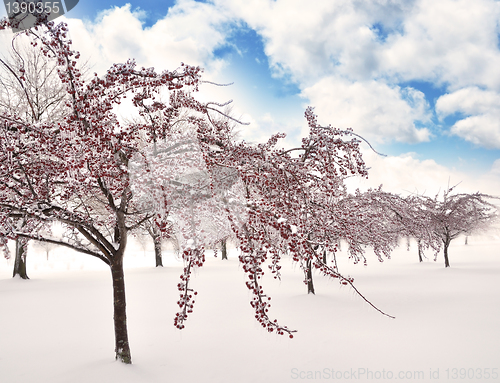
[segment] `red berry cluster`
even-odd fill
[[[194,267],[201,267],[205,260],[204,250],[195,249],[188,249],[183,251],[183,258],[186,264],[183,270],[183,274],[180,276],[181,282],[178,283],[177,287],[180,294],[180,298],[177,302],[181,310],[176,315],[174,319],[174,324],[178,329],[182,329],[185,327],[184,322],[188,318],[188,314],[192,313],[195,301],[194,298],[198,293],[189,287],[190,278]]]

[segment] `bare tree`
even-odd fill
[[[46,56],[38,49],[32,49],[30,42],[24,34],[19,34],[13,39],[11,49],[0,61],[0,110],[6,112],[15,112],[18,117],[29,123],[46,122],[52,122],[63,118],[68,112],[65,102],[67,95],[58,78],[56,62]]]
[[[51,251],[55,248],[56,248],[56,245],[54,244],[42,241],[34,241],[33,246],[34,244],[34,247],[38,248],[43,251],[44,251],[46,256],[46,260],[49,260],[49,256]]]
[[[0,112],[14,114],[26,123],[34,124],[36,123],[53,122],[64,117],[68,110],[65,104],[67,95],[58,77],[56,62],[45,55],[38,49],[32,49],[29,39],[23,34],[18,34],[12,41],[11,49],[0,59]],[[17,238],[16,243],[13,277],[18,275],[23,279],[29,279],[26,267],[26,262],[28,247],[28,238]],[[25,216],[18,219],[20,225],[26,225],[30,219]]]
[[[440,237],[444,246],[444,253],[445,267],[450,267],[449,256],[449,246],[452,240],[463,234],[467,236],[479,232],[484,231],[491,227],[499,219],[498,207],[490,201],[499,198],[477,192],[472,194],[452,194],[454,187],[452,187],[443,192],[443,200],[439,200],[439,194],[432,198],[420,196],[423,211],[432,226],[433,231]]]

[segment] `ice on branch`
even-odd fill
[[[188,129],[182,132],[173,132],[163,140],[151,144],[143,149],[140,154],[135,155],[130,162],[132,191],[137,198],[141,209],[157,212],[164,219],[168,219],[173,225],[176,238],[182,250],[200,248],[215,244],[233,233],[232,225],[242,226],[247,220],[247,210],[244,195],[244,185],[236,169],[216,165],[208,169],[194,129]]]

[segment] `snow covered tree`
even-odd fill
[[[85,82],[77,68],[79,54],[71,49],[66,25],[49,23],[26,32],[32,37],[33,49],[40,49],[47,58],[56,61],[59,80],[66,93],[69,113],[55,121],[27,121],[16,113],[3,112],[0,116],[0,232],[4,237],[40,240],[68,247],[95,257],[109,265],[113,281],[115,338],[116,358],[125,363],[131,363],[131,357],[127,331],[123,259],[128,233],[153,216],[152,212],[140,210],[134,203],[128,168],[130,158],[138,152],[136,137],[141,133],[149,134],[157,127],[146,126],[138,127],[122,126],[111,109],[124,97],[131,97],[135,106],[139,109],[148,102],[155,108],[163,108],[166,115],[182,107],[195,110],[199,107],[187,94],[180,98],[175,107],[154,104],[154,96],[161,88],[176,94],[183,88],[196,89],[200,74],[200,68],[184,65],[179,70],[157,73],[152,69],[137,69],[133,61],[115,65],[101,78],[96,75],[92,80]],[[67,230],[61,238],[47,236],[34,225],[16,225],[15,221],[20,219],[45,224],[61,222]],[[15,70],[21,82],[27,81],[24,67]],[[9,21],[3,20],[0,25],[1,30],[9,26]]]
[[[137,68],[134,61],[113,65],[103,76],[84,81],[78,68],[79,54],[72,50],[65,23],[56,25],[40,18],[40,25],[26,33],[33,38],[33,49],[41,49],[46,57],[57,62],[58,78],[66,93],[65,103],[69,112],[56,121],[26,121],[15,113],[0,113],[0,238],[39,240],[67,247],[100,259],[110,267],[113,284],[113,298],[116,359],[131,364],[130,346],[128,340],[123,259],[129,234],[148,221],[156,219],[160,231],[166,233],[171,222],[185,265],[177,287],[180,295],[174,323],[180,330],[193,309],[195,292],[191,285],[192,270],[203,265],[206,249],[232,234],[236,236],[242,265],[247,276],[246,285],[252,293],[251,305],[260,324],[269,331],[292,336],[294,331],[269,318],[270,300],[260,283],[266,261],[275,278],[280,278],[280,258],[287,253],[300,264],[307,275],[313,268],[352,287],[362,298],[374,307],[355,287],[352,278],[343,276],[336,268],[323,262],[325,253],[334,253],[339,239],[338,218],[348,214],[337,201],[345,195],[344,178],[350,175],[366,176],[366,169],[359,150],[359,141],[352,132],[319,125],[311,107],[305,113],[310,132],[300,147],[286,150],[276,147],[281,134],[273,136],[265,144],[251,145],[233,140],[230,117],[220,110],[225,104],[199,103],[193,96],[201,82],[201,68],[182,64],[177,70],[158,73],[152,68]],[[130,124],[119,121],[113,109],[126,97],[146,121]],[[49,235],[39,226],[60,222],[66,230],[62,236]],[[16,68],[20,81],[26,81],[23,68]],[[17,225],[16,220],[27,218],[33,225]],[[0,30],[9,27],[9,21],[2,20]],[[161,94],[168,93],[168,101],[159,101]]]
[[[278,140],[285,136],[281,134],[272,136],[267,143],[251,146],[244,143],[235,144],[225,140],[206,142],[221,148],[210,153],[209,162],[221,164],[238,170],[243,180],[248,209],[248,219],[241,225],[236,225],[235,229],[241,252],[240,261],[248,275],[247,286],[254,295],[252,303],[258,320],[269,331],[281,333],[292,333],[288,328],[277,326],[267,315],[269,303],[259,282],[264,272],[263,265],[270,259],[269,269],[276,278],[281,278],[279,262],[284,254],[290,255],[303,269],[309,292],[313,292],[312,270],[316,269],[326,276],[338,279],[342,285],[349,285],[370,304],[353,285],[353,279],[340,274],[335,265],[331,266],[324,262],[325,253],[335,253],[339,239],[338,221],[348,212],[337,201],[346,195],[344,183],[345,178],[352,175],[366,176],[367,172],[359,150],[359,141],[351,130],[344,131],[328,126],[319,125],[312,108],[308,108],[305,114],[310,130],[309,135],[303,139],[300,147],[285,150],[277,147]]]
[[[383,191],[381,186],[377,189],[371,189],[362,193],[358,191],[351,197],[346,199],[345,206],[350,206],[348,210],[356,212],[350,214],[351,225],[346,226],[355,230],[349,230],[342,237],[347,242],[350,255],[355,261],[362,260],[366,262],[363,252],[363,247],[368,246],[372,247],[379,260],[382,261],[384,257],[389,257],[393,249],[397,246],[401,240],[406,239],[409,248],[410,238],[417,239],[419,257],[421,258],[425,248],[431,248],[437,253],[441,247],[441,238],[433,229],[432,220],[418,196],[411,195],[407,197],[402,197],[396,194]]]
[[[380,186],[378,189],[370,189],[364,192],[357,191],[353,194],[346,195],[339,203],[345,213],[337,224],[338,236],[347,243],[347,249],[350,256],[356,263],[360,261],[367,262],[364,252],[365,247],[371,247],[380,262],[385,258],[389,258],[392,251],[398,244],[402,229],[405,212],[404,202],[399,196],[383,191]]]
[[[406,239],[409,250],[410,238],[416,238],[419,258],[421,262],[424,248],[432,248],[437,255],[442,245],[441,238],[433,228],[433,223],[431,217],[418,196],[411,195],[407,197],[402,197],[396,194],[383,191],[381,186],[377,189],[370,189],[365,192],[356,191],[354,195],[349,195],[339,202],[349,214],[343,217],[342,224],[339,236],[347,243],[350,255],[356,263],[361,260],[366,264],[366,259],[364,255],[364,247],[371,247],[380,261],[388,257],[401,240]]]
[[[63,117],[67,110],[64,100],[67,95],[58,78],[56,63],[48,58],[39,50],[31,49],[29,42],[25,35],[19,34],[14,38],[10,49],[4,57],[0,59],[0,112],[14,114],[27,123],[53,122]],[[17,238],[14,262],[13,277],[18,276],[23,279],[29,279],[26,270],[26,262],[28,251],[28,238]],[[18,224],[26,225],[29,219],[25,216],[20,218]]]
[[[30,44],[30,39],[24,34],[18,34],[13,38],[11,49],[4,53],[4,57],[0,59],[0,111],[8,113],[15,113],[17,117],[28,123],[33,123],[45,121],[52,122],[62,119],[68,111],[64,101],[68,96],[59,80],[56,62],[43,54],[40,49],[34,49]]]
[[[44,252],[46,256],[46,260],[49,260],[49,256],[51,251],[57,246],[54,244],[42,241],[34,241],[33,246],[34,244],[34,247],[39,249],[43,251]]]
[[[477,192],[470,194],[463,193],[452,194],[454,186],[444,191],[442,201],[437,194],[434,198],[419,196],[422,206],[422,210],[436,235],[441,239],[444,249],[444,253],[445,267],[450,267],[449,256],[449,246],[452,240],[456,239],[459,235],[470,235],[474,233],[484,231],[491,227],[499,218],[497,206],[490,201],[499,198]]]
[[[151,219],[146,221],[136,230],[132,233],[134,237],[143,250],[144,255],[146,255],[146,250],[151,241],[153,245],[153,249],[155,256],[155,267],[163,267],[162,242],[165,239],[169,239],[172,235],[171,231],[161,231],[158,227],[154,219]]]
[[[407,243],[408,251],[410,248],[410,238],[414,238],[417,243],[417,249],[419,262],[423,262],[424,252],[425,249],[432,249],[436,255],[439,253],[442,245],[441,237],[433,228],[432,216],[431,216],[418,195],[410,195],[404,198],[403,206],[406,214],[398,213],[398,219],[401,224],[401,235],[407,237]]]

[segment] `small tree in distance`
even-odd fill
[[[410,245],[410,238],[414,238],[417,243],[417,247],[419,262],[423,262],[424,253],[424,249],[432,249],[437,256],[441,248],[442,244],[441,236],[434,230],[433,217],[422,203],[422,199],[417,195],[409,195],[403,199],[405,208],[407,213],[404,219],[402,214],[396,214],[402,226],[401,231],[401,235],[407,237],[407,246],[409,251]]]
[[[5,57],[0,57],[0,112],[14,114],[27,123],[53,122],[62,119],[67,111],[64,100],[68,97],[58,78],[56,63],[48,58],[39,50],[30,49],[21,33],[12,42],[12,47],[7,53]],[[29,279],[26,267],[29,240],[25,238],[17,238],[15,248],[13,277],[18,276],[23,279]],[[17,220],[16,225],[34,225],[27,216],[20,216]]]
[[[499,199],[496,197],[480,193],[467,194],[463,193],[455,194],[451,194],[455,187],[451,187],[444,191],[442,200],[439,200],[439,194],[432,198],[421,196],[418,197],[421,203],[423,213],[436,235],[441,239],[444,249],[444,253],[445,267],[450,267],[449,256],[449,246],[452,240],[456,239],[460,235],[469,235],[489,229],[499,219],[498,208],[492,203],[487,200]]]

